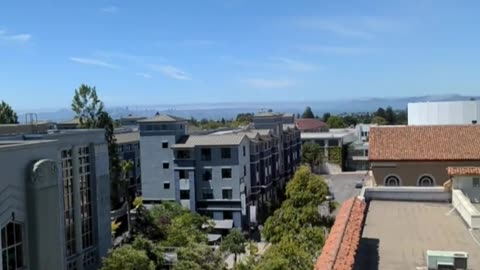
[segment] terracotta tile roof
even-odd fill
[[[480,167],[448,167],[447,170],[449,176],[461,176],[480,175]]]
[[[315,265],[315,270],[351,270],[354,266],[356,252],[360,241],[366,205],[364,201],[356,198],[351,198],[343,203],[342,207],[340,209],[335,222],[326,241],[322,251]]]
[[[369,160],[376,161],[403,160],[440,160],[444,161],[453,160],[480,160],[480,125],[452,125],[450,126],[407,126],[385,127],[373,127],[370,129]]]
[[[326,128],[326,123],[323,122],[317,119],[299,119],[295,121],[295,124],[299,130],[304,131],[319,131]]]

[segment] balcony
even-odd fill
[[[195,160],[191,159],[175,159],[174,162],[175,167],[195,167]]]

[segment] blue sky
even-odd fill
[[[195,1],[16,1],[0,2],[0,97],[18,109],[69,107],[74,90],[82,83],[96,86],[100,96],[108,106],[175,103],[313,100],[456,93],[467,95],[479,95],[480,77],[477,72],[480,61],[480,15],[480,1],[433,1],[426,0],[376,1],[277,1],[215,0]]]

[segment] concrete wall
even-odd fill
[[[171,147],[176,141],[175,136],[170,135],[168,136],[141,136],[140,141],[141,166],[142,178],[142,195],[144,200],[175,200],[175,189],[173,155]],[[169,163],[169,168],[164,170],[163,166],[164,161]],[[168,148],[162,148],[162,142],[168,142]],[[170,189],[164,189],[164,183],[170,183]]]
[[[465,124],[472,124],[472,120],[480,121],[480,101],[454,101],[450,102],[430,102],[408,103],[408,125],[442,125]]]
[[[360,197],[364,197],[366,201],[371,200],[382,200],[405,201],[421,201],[442,202],[446,202],[450,201],[452,196],[450,192],[445,192],[444,187],[367,187],[362,190]]]
[[[466,223],[471,227],[469,228],[480,229],[480,212],[470,203],[470,199],[464,195],[462,191],[457,189],[453,189],[452,194],[452,203],[458,212],[462,217]]]
[[[384,185],[384,179],[391,174],[398,176],[403,186],[417,186],[417,182],[420,176],[425,175],[429,175],[433,177],[436,185],[438,186],[443,185],[444,182],[450,178],[447,173],[447,167],[454,166],[480,166],[480,161],[457,161],[459,162],[451,161],[448,162],[444,161],[433,162],[421,161],[403,161],[381,162],[373,162],[372,160],[371,165],[373,174],[377,185]]]
[[[472,201],[476,203],[480,203],[480,187],[473,187],[473,177],[471,176],[467,176],[459,177],[455,176],[454,178],[453,187],[455,189],[459,189]]]

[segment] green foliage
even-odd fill
[[[376,116],[372,118],[371,123],[374,124],[383,125],[387,125],[388,123],[385,118],[378,116]]]
[[[326,123],[331,116],[331,114],[327,112],[328,113],[324,113],[322,117],[322,120]]]
[[[346,123],[344,122],[343,118],[342,118],[338,116],[330,116],[327,121],[327,126],[328,124],[329,128],[343,128],[347,127]]]
[[[321,146],[314,142],[307,142],[302,145],[301,152],[301,154],[302,162],[308,164],[309,164],[313,171],[316,165],[317,166],[321,164],[323,160],[323,150]]]
[[[202,225],[207,222],[207,218],[203,217],[196,213],[186,212],[181,215],[173,219],[172,220],[170,225],[167,230],[167,237],[164,245],[180,247],[181,246],[185,246],[189,243],[193,242],[198,243],[207,243],[207,237],[204,231],[202,231]]]
[[[220,249],[221,251],[226,252],[233,253],[234,255],[234,265],[236,264],[237,260],[237,255],[243,253],[245,253],[246,244],[246,240],[245,238],[239,229],[232,229],[228,235],[224,238],[221,244]]]
[[[329,162],[336,163],[334,164],[342,165],[343,161],[342,152],[342,147],[337,146],[335,147],[329,147],[328,150],[328,158]]]
[[[83,128],[97,128],[99,119],[104,107],[103,102],[100,101],[97,95],[96,88],[88,86],[89,85],[82,84],[79,88],[75,90],[75,94],[71,105],[72,109],[76,114],[80,122],[80,126]]]
[[[301,270],[309,270],[313,269],[313,260],[312,256],[304,247],[304,243],[296,241],[290,238],[283,238],[279,243],[274,245],[266,251],[261,260],[255,268],[255,270],[288,270],[292,269]]]
[[[393,107],[388,106],[386,110],[385,111],[385,119],[387,123],[387,124],[392,125],[396,122],[395,116],[396,118],[396,116],[392,108]]]
[[[16,112],[12,109],[10,105],[3,101],[0,104],[0,124],[17,124],[18,122],[18,118]]]
[[[206,244],[190,243],[188,246],[182,247],[177,250],[178,254],[178,261],[174,268],[172,269],[177,270],[217,270],[221,270],[226,269],[226,265],[224,261],[223,257],[220,251],[214,251],[208,246]]]
[[[155,264],[148,257],[144,250],[139,250],[134,248],[130,245],[125,245],[110,252],[108,256],[103,259],[102,267],[101,270],[155,270]]]
[[[302,118],[315,118],[315,117],[310,106],[307,106],[303,114],[302,113]]]

